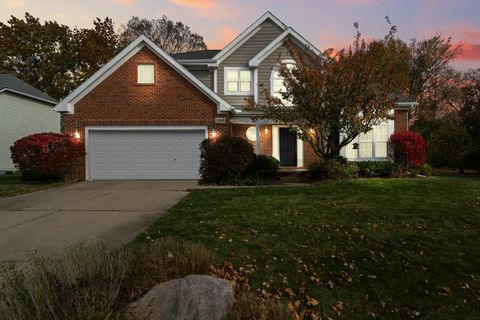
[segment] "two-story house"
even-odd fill
[[[279,62],[294,63],[283,44],[287,37],[318,54],[319,50],[293,29],[286,25],[268,11],[247,28],[222,50],[209,50],[183,53],[170,56],[146,37],[141,36],[123,50],[89,79],[56,106],[56,110],[63,113],[64,132],[85,141],[87,151],[85,161],[76,169],[76,177],[80,179],[198,179],[199,157],[199,143],[206,138],[215,138],[221,135],[239,136],[249,140],[254,146],[257,154],[271,155],[279,159],[281,167],[303,168],[318,160],[311,148],[285,127],[268,119],[261,118],[261,112],[245,108],[250,100],[261,106],[265,104],[264,92],[274,96],[283,90],[283,82],[274,69]],[[408,111],[416,103],[406,100],[398,103],[390,120],[374,128],[371,132],[360,135],[356,141],[358,148],[348,147],[342,153],[351,160],[384,160],[389,158],[388,137],[396,130],[408,130]]]

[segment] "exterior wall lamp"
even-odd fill
[[[212,129],[210,134],[210,138],[212,139],[216,139],[218,136],[218,134],[215,129]]]

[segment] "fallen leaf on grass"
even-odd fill
[[[451,289],[447,287],[443,287],[439,286],[438,288],[437,286],[438,294],[441,296],[449,296],[451,293]]]
[[[295,295],[293,290],[290,288],[285,288],[285,290],[284,290],[289,296],[293,296]]]
[[[307,294],[306,298],[307,296],[307,305],[312,306],[317,306],[319,303],[319,301],[312,297],[309,297]]]

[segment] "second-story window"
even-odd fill
[[[248,95],[252,94],[252,72],[247,68],[225,68],[225,95]]]
[[[285,86],[285,84],[283,78],[279,73],[275,67],[272,72],[271,79],[271,96],[281,100],[284,105],[289,105],[292,103],[291,102],[283,98],[282,93],[286,91]],[[289,69],[293,68],[294,67],[294,63],[290,61],[284,61],[284,62]]]

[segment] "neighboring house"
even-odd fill
[[[11,171],[15,169],[11,159],[10,147],[17,140],[27,135],[42,132],[60,132],[60,115],[52,109],[57,104],[56,100],[39,90],[10,74],[0,74],[0,173]]]
[[[283,126],[266,119],[255,121],[262,112],[246,110],[247,100],[255,101],[259,106],[264,105],[263,88],[270,94],[277,96],[284,86],[274,67],[281,61],[294,63],[282,43],[287,37],[317,53],[318,49],[268,11],[223,49],[183,53],[170,56],[144,36],[139,37],[90,78],[56,106],[56,110],[64,114],[64,130],[67,135],[77,133],[86,144],[87,154],[85,161],[76,169],[75,176],[79,179],[194,179],[199,177],[199,144],[206,137],[214,138],[220,135],[231,135],[246,138],[252,142],[258,154],[272,155],[280,160],[280,166],[302,168],[318,160],[312,149]],[[408,110],[416,103],[403,100],[392,113],[392,119],[383,126],[374,129],[372,133],[359,137],[359,149],[343,150],[350,159],[388,160],[387,141],[392,131],[408,129]]]

